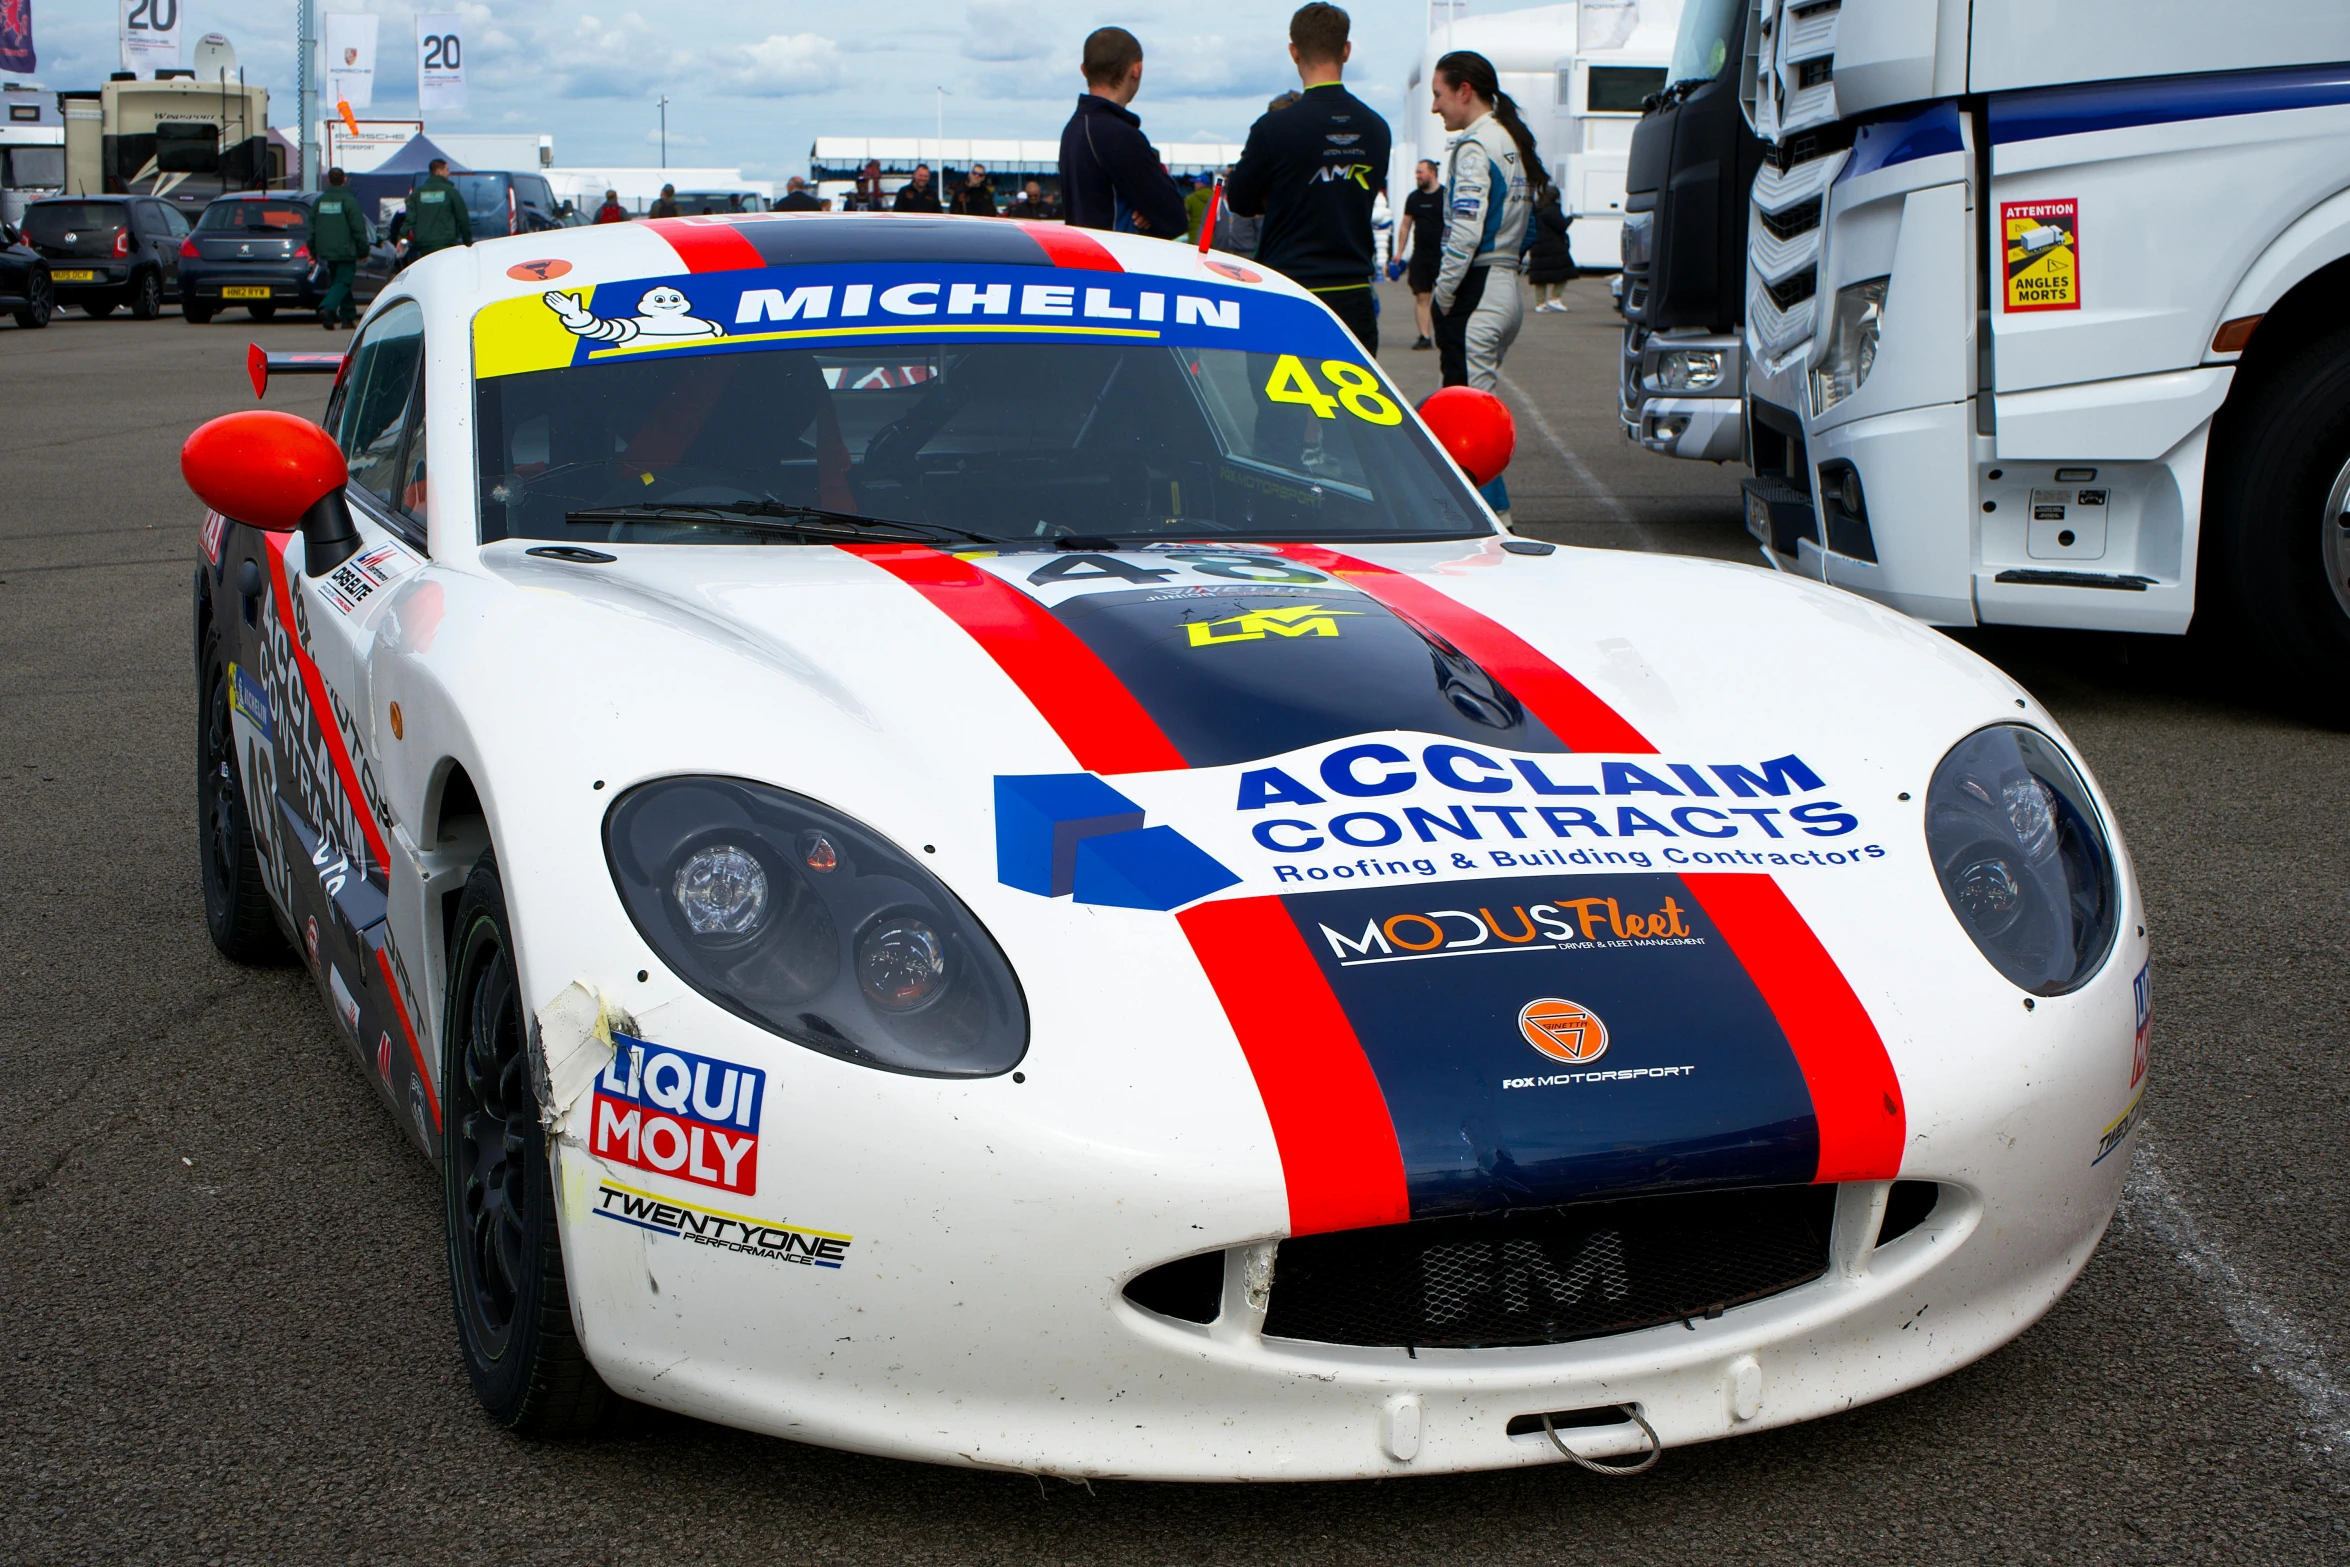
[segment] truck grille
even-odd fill
[[[1804,301],[1812,298],[1816,291],[1817,267],[1810,267],[1776,282],[1766,281],[1763,286],[1775,306],[1783,312]]]
[[[1826,1271],[1835,1186],[1817,1186],[1672,1195],[1428,1221],[1282,1241],[1277,1253],[1265,1336],[1347,1345],[1473,1348],[1564,1343],[1720,1313],[1818,1278]]]
[[[1818,228],[1822,219],[1823,199],[1815,196],[1781,212],[1756,211],[1756,218],[1771,234],[1782,240],[1788,240]]]

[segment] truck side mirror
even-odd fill
[[[1514,453],[1515,435],[1514,419],[1505,403],[1495,394],[1462,385],[1439,390],[1419,406],[1420,415],[1439,443],[1480,488],[1492,482],[1506,469]]]
[[[199,499],[223,517],[270,532],[304,532],[306,574],[316,577],[354,554],[360,542],[346,503],[347,463],[331,437],[316,424],[281,411],[253,410],[220,416],[199,427],[182,446],[182,476]]]

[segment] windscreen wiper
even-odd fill
[[[777,501],[749,501],[713,503],[636,504],[567,510],[566,524],[587,525],[634,522],[708,522],[755,531],[775,532],[826,542],[849,538],[929,543],[954,540],[993,545],[1003,542],[990,536],[936,524],[872,517]]]

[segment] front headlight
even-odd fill
[[[879,1068],[922,1076],[977,1077],[1009,1072],[1024,1056],[1029,1032],[1024,1002],[1009,964],[983,927],[937,878],[887,840],[841,814],[779,789],[736,779],[691,777],[645,783],[618,797],[606,818],[606,850],[620,897],[638,931],[670,967],[699,993],[736,1015],[815,1051]]]
[[[2112,854],[2083,779],[2051,740],[2021,725],[1998,725],[1978,731],[1954,747],[1937,768],[1926,796],[1925,825],[1929,851],[1943,891],[1957,919],[1993,966],[2014,984],[2036,995],[2055,996],[2079,988],[2098,970],[2113,945],[2118,921],[2118,895]]]
[[[1722,380],[1723,356],[1719,350],[1667,350],[1658,356],[1651,383],[1658,389],[1669,391],[1705,391],[1716,387]]]
[[[1835,296],[1827,340],[1810,376],[1814,414],[1822,414],[1858,391],[1869,376],[1876,358],[1889,277],[1879,277],[1841,288]]]

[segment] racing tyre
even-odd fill
[[[2336,721],[2350,717],[2350,693],[2342,689],[2339,672],[2350,665],[2350,327],[2322,336],[2276,368],[2224,422],[2207,494],[2210,549],[2205,561],[2223,618],[2246,649],[2267,666],[2279,690],[2296,692]]]
[[[261,304],[247,307],[249,316],[256,322],[265,322],[274,319],[278,308],[273,304]]]
[[[94,320],[109,316],[116,307],[117,301],[111,298],[97,298],[84,301],[81,306],[85,314]]]
[[[13,318],[20,329],[40,329],[48,325],[54,313],[54,299],[52,285],[47,273],[35,271],[29,280],[26,304],[14,311]]]
[[[216,949],[234,962],[255,965],[283,963],[292,953],[278,925],[264,887],[241,782],[231,710],[228,671],[216,653],[206,658],[199,719],[199,824],[203,898],[207,930]]]
[[[596,1375],[574,1333],[556,1215],[555,1190],[533,1082],[508,914],[494,857],[485,856],[469,876],[456,913],[446,1011],[442,1143],[448,1260],[458,1337],[471,1384],[483,1407],[502,1425],[527,1436],[585,1436],[604,1426],[622,1403]]]
[[[144,321],[156,319],[161,313],[163,301],[162,283],[158,274],[149,270],[141,274],[131,285],[128,301],[129,311],[133,318]]]
[[[188,300],[182,304],[183,319],[190,324],[201,325],[207,324],[212,320],[215,313],[214,307]]]

